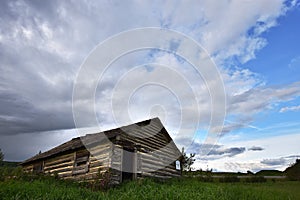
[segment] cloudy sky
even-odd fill
[[[79,135],[77,128],[89,134],[90,117],[96,114],[98,128],[103,130],[143,120],[152,117],[159,116],[178,146],[185,146],[189,152],[197,153],[197,160],[193,168],[211,168],[221,171],[257,171],[261,169],[284,169],[300,156],[300,148],[297,142],[300,141],[300,44],[300,2],[279,0],[235,0],[213,1],[209,0],[189,1],[47,1],[30,0],[11,1],[0,2],[0,147],[5,154],[5,160],[18,161],[26,159],[40,151],[44,151]],[[169,45],[171,52],[153,48],[144,48],[127,53],[112,61],[100,78],[100,70],[91,72],[81,78],[85,64],[90,58],[91,52],[101,46],[107,39],[128,30],[145,28],[156,27],[177,32],[201,46],[201,50],[210,56],[210,63],[216,67],[216,71],[206,65],[200,65],[200,76],[191,63],[181,57],[179,52],[184,46],[182,40],[161,37]],[[102,54],[107,57],[130,44],[136,44],[139,38],[132,35],[115,44]],[[79,114],[82,123],[74,123],[74,107]],[[219,116],[220,120],[225,113],[223,124],[213,123],[214,115]],[[205,59],[188,48],[184,51],[196,58]],[[92,96],[92,102],[86,95],[95,83],[96,87]],[[102,69],[103,60],[95,58],[91,61]],[[80,89],[75,99],[73,91],[79,84]],[[215,137],[213,141],[206,140],[212,133]],[[205,154],[201,153],[206,149],[212,150]],[[150,37],[146,31],[144,38]],[[221,85],[214,78],[222,81]]]

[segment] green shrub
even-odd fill
[[[111,185],[111,181],[112,173],[111,169],[108,169],[103,172],[102,173],[99,169],[97,176],[97,180],[96,181],[91,183],[91,186],[93,190],[105,190],[109,189],[109,188]]]
[[[240,179],[236,176],[225,176],[221,178],[219,178],[219,182],[223,183],[227,183],[240,182]]]
[[[262,183],[268,181],[262,176],[253,176],[248,178],[247,179],[246,177],[245,182],[252,183]]]
[[[213,182],[214,180],[212,176],[199,176],[198,179],[199,181],[204,182]]]
[[[23,172],[21,167],[0,167],[0,181],[4,181],[8,179],[18,179],[23,176]]]

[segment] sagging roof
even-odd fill
[[[38,154],[28,159],[21,163],[19,164],[24,165],[30,163],[34,161],[42,160],[42,159],[54,156],[69,151],[73,151],[77,149],[84,148],[86,147],[82,141],[83,141],[87,139],[91,140],[90,139],[100,134],[105,134],[105,136],[109,139],[115,138],[117,136],[122,134],[126,135],[127,133],[123,130],[132,130],[136,128],[136,125],[140,126],[147,125],[151,126],[151,121],[154,121],[158,123],[163,127],[163,126],[159,118],[154,118],[139,122],[129,125],[105,131],[99,133],[87,134],[85,136],[73,138],[73,139],[49,150],[45,152]],[[167,138],[168,142],[172,142],[172,139],[167,132],[168,131],[164,131],[164,134]],[[180,152],[178,149],[177,150]]]

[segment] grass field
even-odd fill
[[[82,187],[75,183],[56,180],[52,178],[32,180],[8,180],[0,182],[0,199],[6,200],[11,199],[19,199],[23,200],[28,199],[51,199],[55,200],[62,199],[126,199],[141,199],[145,200],[148,199],[215,199],[222,200],[247,199],[251,200],[262,199],[300,199],[300,182],[294,182],[284,181],[274,182],[270,181],[265,183],[246,183],[242,182],[236,183],[211,183],[201,182],[195,178],[186,178],[178,180],[177,179],[171,180],[161,183],[148,179],[136,181],[128,182],[107,191],[95,191]]]

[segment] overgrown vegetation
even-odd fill
[[[236,176],[225,176],[220,178],[219,177],[219,182],[228,183],[240,182],[240,179]]]
[[[111,169],[108,169],[103,172],[102,173],[99,169],[97,176],[97,181],[95,181],[92,185],[91,183],[91,187],[95,190],[101,190],[106,191],[104,190],[110,189],[108,188],[112,185],[110,185],[110,181],[112,176]]]
[[[89,187],[90,186],[83,183],[78,183],[70,181],[59,180],[54,176],[49,176],[33,174],[24,174],[20,167],[14,168],[2,167],[0,170],[1,177],[0,186],[0,196],[2,200],[19,199],[84,199],[173,199],[238,199],[297,199],[300,195],[300,182],[278,181],[275,182],[263,180],[258,176],[253,176],[253,178],[238,180],[236,176],[229,175],[221,179],[212,178],[211,171],[206,172],[207,176],[193,177],[184,177],[180,179],[173,179],[162,182],[152,179],[147,179],[128,182],[116,187],[104,191]],[[109,174],[101,174],[100,176],[106,181]]]
[[[0,182],[0,196],[2,200],[21,199],[47,199],[51,200],[86,199],[119,199],[123,200],[148,199],[209,199],[213,200],[218,199],[225,200],[230,199],[268,199],[297,199],[300,195],[299,186],[300,188],[300,182],[289,182],[285,181],[281,182],[252,183],[252,184],[241,182],[234,183],[202,182],[195,178],[190,178],[174,179],[163,182],[158,182],[152,179],[147,179],[128,182],[106,191],[93,191],[84,187],[77,183],[57,180],[53,177],[48,177],[38,178],[36,177],[29,180],[11,179]]]
[[[211,171],[201,171],[201,175],[196,176],[190,171],[191,176],[183,177],[179,179],[172,179],[165,181],[160,181],[152,179],[146,179],[127,182],[115,187],[107,188],[110,176],[109,172],[98,175],[102,181],[97,182],[93,185],[64,180],[60,180],[55,176],[50,176],[39,174],[31,174],[23,173],[21,167],[0,167],[0,199],[6,200],[19,199],[47,199],[52,200],[87,199],[85,200],[94,199],[131,199],[129,200],[141,199],[213,199],[229,200],[234,199],[267,199],[299,199],[300,193],[300,182],[283,180],[279,181],[271,180],[267,180],[262,176],[258,176],[254,174],[248,174],[248,178],[238,178],[239,173],[215,173]],[[285,173],[295,173],[290,170],[299,167],[299,159],[295,164],[287,169]],[[103,185],[106,190],[99,190]],[[220,177],[212,177],[216,174]]]
[[[267,181],[267,179],[262,176],[252,176],[248,178],[243,179],[246,181],[244,182],[253,183],[263,183]]]

